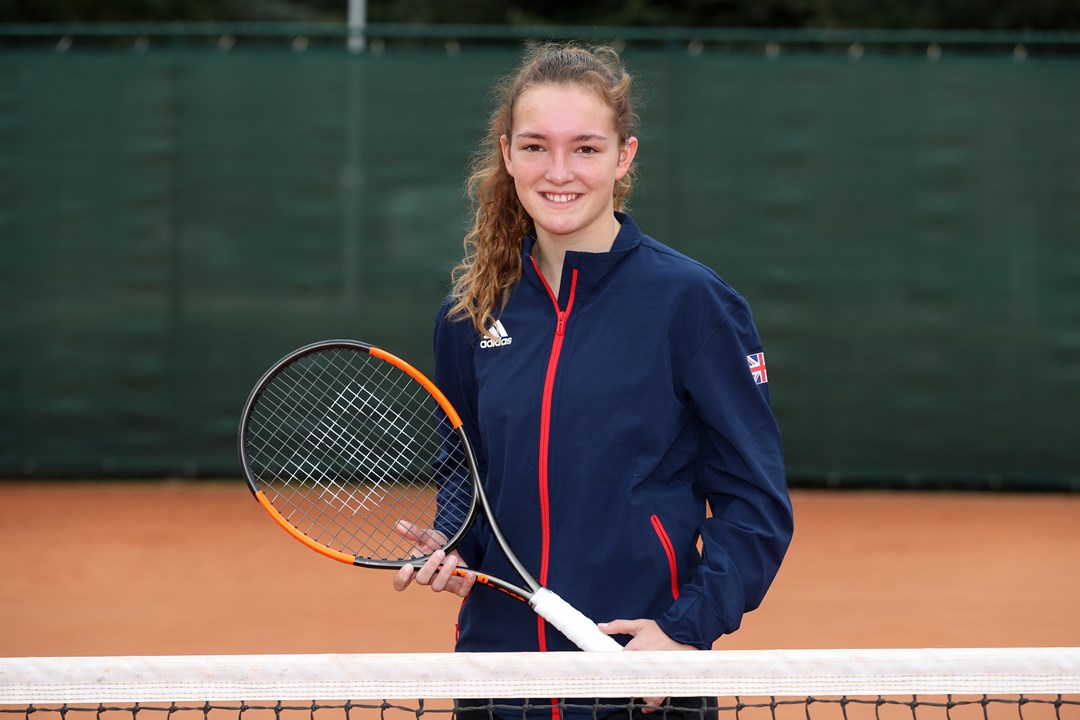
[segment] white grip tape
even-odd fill
[[[603,633],[595,623],[556,594],[546,588],[541,588],[533,596],[529,603],[536,613],[548,621],[581,649],[586,651],[609,652],[620,651],[624,648],[611,637]]]

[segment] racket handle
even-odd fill
[[[529,603],[536,613],[545,619],[583,650],[588,651],[610,652],[623,650],[622,646],[610,636],[603,633],[595,623],[552,591],[541,587],[533,596]]]

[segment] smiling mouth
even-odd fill
[[[568,203],[578,198],[580,194],[572,193],[555,194],[551,193],[540,193],[544,198],[549,201],[557,204]]]

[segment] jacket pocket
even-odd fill
[[[670,575],[671,592],[673,599],[678,599],[679,595],[679,590],[678,571],[676,554],[672,543],[658,515],[653,514],[650,519],[657,536],[667,558]]]

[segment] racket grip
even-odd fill
[[[603,633],[595,623],[552,591],[541,587],[533,596],[529,603],[536,613],[548,621],[581,649],[587,651],[610,652],[623,650],[622,646],[610,636]]]

